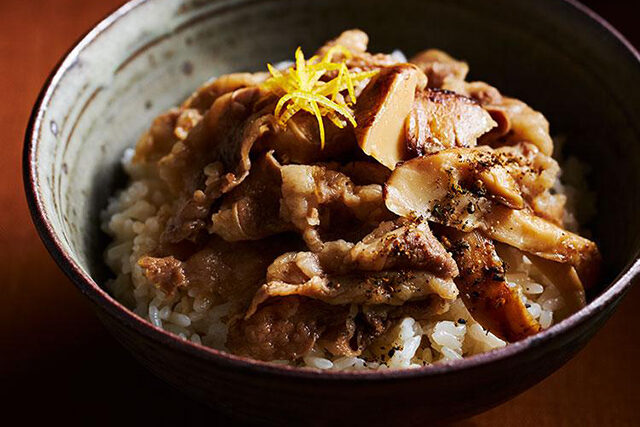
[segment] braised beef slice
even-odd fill
[[[139,262],[147,278],[156,286],[171,294],[178,288],[196,288],[199,292],[209,294],[223,301],[234,301],[245,308],[263,281],[268,267],[279,254],[300,247],[301,243],[296,236],[285,234],[277,237],[245,242],[226,242],[220,238],[214,237],[201,249],[181,261],[172,256],[162,257],[145,256]]]
[[[175,144],[170,154],[161,159],[158,164],[160,175],[178,197],[176,212],[168,221],[162,236],[162,241],[177,242],[187,239],[195,241],[205,228],[212,204],[223,194],[229,192],[238,185],[247,177],[251,164],[249,154],[253,144],[273,127],[273,116],[265,111],[254,111],[257,101],[264,95],[259,88],[251,87],[237,90],[219,97],[213,104],[202,120],[189,134],[186,140]]]
[[[249,176],[238,186],[224,196],[219,211],[213,214],[210,232],[217,234],[228,241],[256,240],[293,229],[292,225],[280,218],[281,179],[280,164],[276,161],[271,152],[260,157]]]

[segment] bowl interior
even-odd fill
[[[554,134],[566,136],[566,151],[591,165],[590,186],[597,194],[597,217],[590,226],[606,261],[606,276],[601,291],[635,259],[640,237],[640,224],[636,216],[640,202],[640,102],[639,63],[612,34],[580,12],[571,3],[549,0],[534,2],[491,1],[395,0],[393,7],[381,0],[275,1],[219,1],[173,0],[130,3],[91,32],[92,36],[73,51],[50,86],[34,130],[37,140],[33,148],[35,182],[44,213],[63,249],[101,286],[110,275],[101,259],[107,239],[100,231],[99,215],[113,191],[125,181],[118,162],[126,148],[133,146],[155,115],[178,103],[209,77],[235,71],[264,69],[265,63],[289,59],[299,44],[308,53],[347,28],[359,27],[369,33],[371,51],[403,50],[408,56],[428,47],[437,47],[469,62],[472,79],[485,80],[505,93],[522,99],[548,116]]]

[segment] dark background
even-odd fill
[[[30,110],[46,77],[61,56],[81,35],[123,2],[119,0],[0,0],[0,219],[0,267],[4,275],[0,282],[0,419],[16,419],[29,426],[37,422],[91,425],[142,422],[163,425],[170,423],[190,424],[229,425],[230,421],[188,400],[141,368],[132,358],[104,329],[92,313],[90,305],[60,272],[49,257],[37,236],[29,218],[20,176],[22,140]],[[580,354],[554,375],[518,397],[490,411],[465,421],[459,425],[640,425],[640,328],[635,305],[640,298],[640,287],[636,286],[627,296],[615,315]],[[640,26],[637,1],[584,1],[609,21],[636,46],[640,46]]]

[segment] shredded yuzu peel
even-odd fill
[[[335,45],[328,49],[322,57],[316,55],[306,60],[300,46],[295,53],[295,66],[283,72],[276,69],[270,64],[266,64],[271,77],[263,83],[263,87],[280,97],[273,113],[281,125],[286,126],[287,121],[300,111],[305,111],[315,116],[318,122],[321,148],[324,149],[325,141],[325,133],[323,121],[324,116],[339,128],[344,128],[348,121],[353,127],[357,126],[351,108],[356,102],[354,84],[358,83],[375,75],[379,71],[352,72],[347,68],[346,60],[352,56],[350,51],[343,46]],[[327,81],[321,80],[325,74],[337,71],[337,76]],[[343,59],[339,62],[331,62],[336,54],[341,54]],[[347,92],[344,96],[340,92]]]

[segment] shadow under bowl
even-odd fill
[[[241,418],[279,423],[326,424],[330,422],[357,424],[391,422],[408,424],[464,417],[495,406],[545,378],[580,350],[611,314],[638,272],[640,179],[640,64],[636,51],[607,23],[576,2],[555,0],[530,2],[459,0],[336,1],[265,0],[167,1],[154,0],[129,2],[90,31],[61,62],[42,89],[27,130],[24,154],[24,176],[27,196],[35,224],[49,252],[82,293],[88,297],[105,325],[147,368],[190,395]],[[299,44],[308,52],[343,30],[357,26],[370,34],[372,51],[390,51],[399,47],[408,55],[432,46],[469,61],[472,79],[486,80],[508,94],[522,99],[548,116],[554,133],[566,136],[566,151],[591,165],[590,185],[597,195],[597,218],[590,226],[606,261],[606,277],[586,308],[542,333],[493,352],[458,361],[413,370],[369,372],[323,372],[270,365],[234,356],[187,342],[154,327],[122,306],[102,288],[109,274],[101,258],[107,239],[99,230],[99,213],[114,190],[124,182],[118,162],[125,148],[132,146],[154,116],[181,101],[208,77],[234,71],[263,69],[265,62],[288,59]]]

